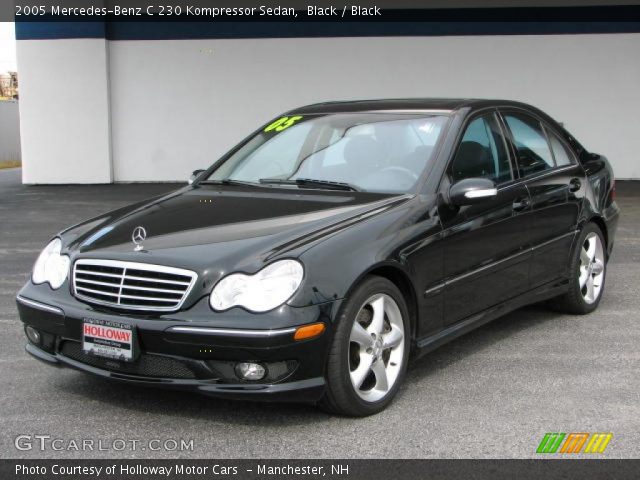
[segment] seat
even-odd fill
[[[486,177],[492,178],[495,174],[495,168],[493,160],[490,154],[489,149],[477,142],[471,141],[465,141],[461,143],[453,163],[453,173],[454,181],[460,180],[465,178]]]
[[[346,163],[349,178],[354,179],[360,178],[364,174],[376,169],[381,165],[384,159],[384,154],[379,144],[373,137],[362,135],[351,137],[344,148],[344,159]]]

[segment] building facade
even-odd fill
[[[287,109],[314,102],[385,97],[477,97],[510,99],[533,103],[565,125],[588,149],[608,155],[619,178],[640,178],[638,121],[637,112],[640,107],[640,28],[634,24],[539,24],[448,23],[363,24],[348,27],[323,24],[298,28],[280,24],[232,23],[66,23],[18,23],[16,29],[20,80],[23,181],[29,184],[70,183],[96,183],[185,180],[193,169],[204,168],[257,127]]]

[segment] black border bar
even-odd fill
[[[183,15],[167,17],[149,16],[117,17],[113,15],[99,16],[32,16],[16,18],[16,36],[18,40],[82,38],[104,38],[111,40],[229,39],[238,38],[296,38],[397,36],[502,35],[579,34],[610,33],[640,33],[640,5],[615,5],[613,6],[489,8],[437,9],[381,9],[381,15],[370,17],[349,16],[344,18],[309,16],[305,10],[298,10],[298,17],[272,16],[221,16],[216,18]]]
[[[335,480],[392,480],[415,479],[444,480],[467,479],[482,480],[545,479],[578,479],[582,480],[599,479],[634,480],[640,477],[640,460],[577,460],[565,459],[531,460],[349,460],[342,459],[328,460],[207,460],[200,459],[153,460],[0,460],[0,478],[7,480],[91,479],[96,480],[147,480],[163,478],[197,480],[209,480],[282,479]],[[87,473],[78,473],[70,475],[54,475],[54,468],[84,468]],[[173,467],[171,475],[151,474],[149,468]],[[290,472],[279,474],[266,474],[259,469],[274,467]],[[39,469],[40,473],[25,473],[23,466],[34,471]],[[176,474],[176,466],[183,466],[183,474]],[[193,470],[194,474],[185,474],[186,469]],[[114,468],[115,473],[109,474],[110,468]],[[120,468],[124,466],[128,469],[123,472]],[[95,474],[100,466],[100,475]]]

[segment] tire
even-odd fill
[[[364,279],[345,302],[338,317],[337,325],[328,356],[325,376],[327,385],[325,394],[318,406],[329,412],[348,416],[361,417],[377,413],[385,409],[395,396],[405,376],[409,351],[410,327],[408,310],[402,294],[394,284],[385,278],[370,275]],[[384,314],[373,315],[381,310]],[[360,387],[356,389],[356,383],[361,383]],[[375,340],[371,333],[376,333]]]
[[[552,308],[561,312],[578,315],[583,315],[593,312],[598,306],[604,292],[607,268],[606,246],[601,229],[595,223],[588,223],[582,230],[572,253],[569,269],[569,287],[567,292],[551,301]],[[590,257],[588,251],[591,241],[597,241],[594,252],[594,257]],[[590,279],[593,283],[593,294],[589,295],[589,288]],[[583,285],[584,278],[587,283]],[[587,266],[590,262],[592,266]]]

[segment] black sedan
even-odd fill
[[[28,340],[27,352],[48,364],[72,368],[122,382],[181,389],[229,398],[311,402],[337,413],[360,416],[382,411],[399,389],[409,360],[518,307],[543,300],[567,313],[592,313],[601,301],[618,218],[613,171],[604,156],[589,152],[557,122],[535,107],[511,101],[418,99],[323,103],[299,108],[266,124],[206,170],[195,171],[187,187],[166,195],[110,212],[64,230],[51,240],[37,259],[31,278],[18,294],[17,303]]]

